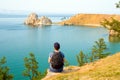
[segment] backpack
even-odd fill
[[[63,62],[63,57],[61,53],[61,52],[56,53],[58,52],[54,52],[52,58],[51,56],[51,61],[50,61],[52,68],[57,69],[61,69],[59,68],[63,67],[64,63]]]

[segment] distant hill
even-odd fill
[[[73,66],[66,67],[64,70],[66,70],[62,73],[50,73],[49,71],[48,75],[42,80],[120,80],[120,52],[118,53],[117,53],[111,56],[109,56],[105,58],[89,64],[85,64],[87,65],[81,67]]]
[[[116,15],[104,14],[77,14],[73,16],[69,19],[61,22],[58,24],[65,25],[80,25],[93,26],[101,26],[100,23],[102,21],[105,19],[111,19],[111,17],[116,18],[114,19],[120,20],[120,15]]]

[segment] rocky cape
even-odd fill
[[[110,20],[112,18],[119,20],[120,20],[120,15],[116,15],[102,14],[77,14],[71,17],[69,18],[71,19],[65,20],[63,21],[58,23],[58,24],[63,25],[73,25],[80,26],[78,25],[89,26],[101,26],[101,22],[105,19]]]
[[[38,19],[38,15],[35,13],[31,13],[24,22],[24,24],[32,26],[47,26],[52,24],[52,22],[48,17],[44,16],[43,16],[39,18]]]

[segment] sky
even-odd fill
[[[0,0],[0,11],[14,10],[15,11],[28,11],[42,13],[50,13],[63,14],[61,13],[70,14],[85,13],[95,13],[110,14],[120,14],[120,9],[116,9],[115,4],[116,3],[120,0]]]

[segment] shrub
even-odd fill
[[[0,80],[12,80],[13,79],[13,75],[9,73],[9,69],[10,71],[9,67],[5,66],[6,60],[6,58],[4,56],[0,61]]]

